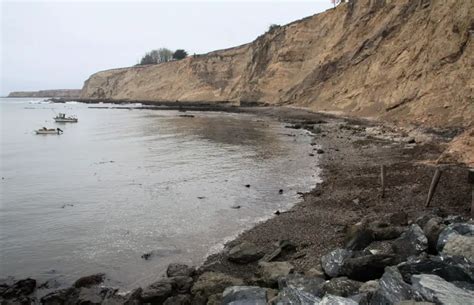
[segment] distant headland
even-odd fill
[[[79,98],[81,94],[81,89],[54,89],[50,90],[28,91],[18,91],[10,92],[7,97],[12,98],[25,98],[29,97],[40,98],[46,97],[65,98]]]

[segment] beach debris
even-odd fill
[[[251,185],[250,184],[246,184],[245,186],[246,188],[250,188]]]
[[[203,196],[199,196],[196,198],[201,199],[205,199],[207,197]]]
[[[322,149],[317,149],[316,153],[317,151],[317,154],[323,154],[324,152],[324,150]]]
[[[278,210],[274,212],[275,215],[279,215],[282,213]]]
[[[280,189],[279,192],[279,194],[283,194],[284,190],[283,192],[283,189]]]
[[[239,209],[242,207],[239,205],[234,205],[230,207],[233,209]]]

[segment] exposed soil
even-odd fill
[[[290,261],[298,271],[306,271],[318,265],[320,256],[343,244],[345,227],[365,217],[374,218],[382,218],[391,212],[406,211],[412,220],[427,210],[425,203],[430,183],[435,170],[434,162],[439,156],[449,138],[444,138],[437,134],[424,134],[423,142],[416,141],[407,133],[396,127],[382,127],[373,122],[339,118],[292,108],[248,108],[243,111],[272,116],[284,121],[301,125],[305,128],[312,128],[312,123],[305,126],[305,122],[315,123],[319,130],[314,135],[314,149],[321,148],[325,153],[315,155],[319,158],[322,174],[323,182],[312,191],[303,195],[302,201],[290,210],[272,218],[243,233],[235,240],[227,244],[227,248],[244,241],[253,242],[270,253],[277,241],[288,240],[297,246],[297,251],[282,256],[276,259]],[[471,187],[467,181],[467,169],[458,165],[443,165],[441,179],[429,209],[442,209],[448,213],[464,215],[468,215],[471,199]],[[210,256],[200,271],[219,271],[250,280],[258,264],[237,265],[226,260],[225,250],[218,254]],[[385,197],[381,198],[380,175],[380,167],[383,163],[387,168]],[[381,134],[375,134],[371,130],[379,128]]]

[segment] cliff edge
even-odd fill
[[[87,99],[143,100],[152,101],[204,101],[257,102],[275,105],[292,105],[318,111],[334,112],[354,116],[420,124],[427,126],[444,127],[450,126],[471,127],[474,119],[474,68],[474,3],[470,1],[442,0],[352,0],[326,12],[309,17],[269,31],[249,44],[162,64],[109,70],[95,73],[85,82],[81,97]]]

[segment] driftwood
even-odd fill
[[[386,175],[386,169],[385,165],[381,165],[381,197],[383,198],[385,197]]]

